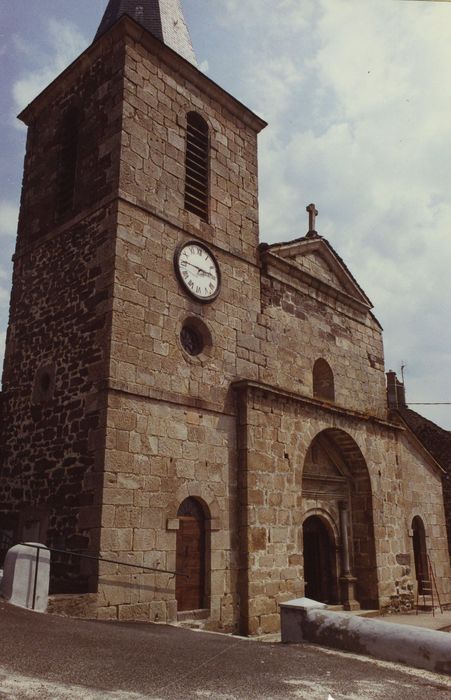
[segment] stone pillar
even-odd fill
[[[360,609],[360,605],[355,598],[355,588],[357,579],[352,575],[350,563],[349,538],[348,533],[348,505],[346,501],[339,501],[341,547],[341,565],[340,586],[341,602],[346,610],[353,610]]]

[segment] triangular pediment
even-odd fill
[[[372,308],[371,302],[350,272],[343,261],[328,242],[322,237],[316,235],[306,237],[290,242],[272,245],[268,248],[270,253],[282,259],[304,274],[305,278],[310,279],[313,286],[317,287],[319,282],[327,290],[339,292],[348,297],[367,307]]]
[[[312,252],[300,254],[290,258],[297,265],[314,276],[335,287],[338,288],[344,289],[344,286],[336,272],[321,253],[317,251],[312,251]]]

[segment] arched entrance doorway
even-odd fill
[[[178,510],[177,515],[179,522],[179,528],[177,532],[176,547],[176,570],[182,573],[188,576],[176,576],[176,592],[177,608],[179,612],[202,609],[206,604],[206,539],[205,514],[202,505],[194,498],[184,499]]]
[[[419,516],[415,516],[412,522],[413,540],[414,558],[416,578],[418,585],[418,591],[420,595],[430,591],[429,574],[426,540],[426,536],[424,524],[422,520]]]
[[[319,516],[313,515],[306,519],[303,525],[303,544],[304,564],[305,596],[317,601],[330,604],[337,604],[337,582],[336,549],[333,534],[328,526]]]
[[[326,513],[338,536],[339,551],[337,600],[348,609],[362,608],[377,609],[379,604],[375,540],[374,535],[372,490],[368,468],[360,448],[350,435],[339,429],[326,429],[316,436],[308,449],[304,465],[302,484],[302,499],[304,513],[320,510]],[[310,561],[313,536],[307,532],[307,541],[304,545],[304,577],[307,581],[307,591],[310,587],[308,575],[314,575]],[[326,549],[326,535],[320,531],[320,526],[316,523],[316,533],[317,545]],[[323,555],[316,559],[324,570],[330,569],[330,563]],[[331,593],[320,589],[319,594],[325,596]],[[325,575],[316,573],[320,580]]]

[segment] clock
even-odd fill
[[[177,275],[182,285],[189,294],[199,301],[204,302],[209,302],[215,299],[219,293],[220,289],[220,269],[217,261],[213,254],[205,244],[194,241],[190,241],[179,245],[175,252],[174,259],[174,264]]]

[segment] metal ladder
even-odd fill
[[[421,575],[418,579],[416,607],[416,613],[418,616],[419,598],[423,597],[423,608],[427,607],[426,599],[427,595],[431,600],[432,613],[435,618],[435,607],[434,590],[440,612],[443,614],[443,608],[437,586],[436,579],[432,564],[429,555],[427,555],[428,569],[428,578],[422,578]]]

